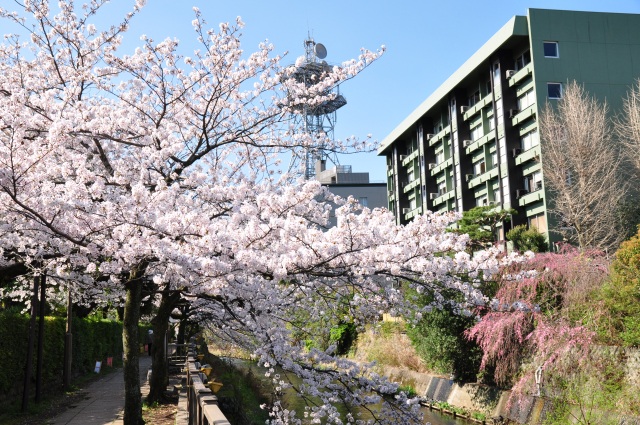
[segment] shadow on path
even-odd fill
[[[69,408],[63,413],[48,421],[47,424],[52,425],[123,425],[123,413],[125,396],[123,372],[121,367],[116,371],[93,383],[81,391],[85,394],[84,399],[79,403]],[[143,399],[148,394],[149,388],[147,378],[147,373],[151,365],[151,356],[141,356],[139,360],[141,390]]]

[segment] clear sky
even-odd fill
[[[233,21],[239,15],[246,24],[243,34],[243,49],[252,52],[261,41],[268,40],[274,44],[276,53],[289,52],[285,63],[291,62],[304,53],[303,42],[308,34],[326,46],[328,53],[326,60],[333,65],[358,56],[361,46],[373,50],[385,44],[387,51],[384,56],[356,78],[341,85],[341,92],[349,103],[338,111],[335,133],[337,139],[352,135],[363,137],[370,133],[379,142],[389,133],[514,15],[526,15],[527,8],[537,8],[634,13],[640,13],[640,0],[484,0],[415,0],[411,1],[353,0],[296,1],[220,0],[148,0],[147,5],[132,24],[126,40],[126,46],[133,46],[143,33],[158,41],[167,37],[177,37],[183,45],[185,55],[190,55],[196,44],[191,22],[194,16],[192,6],[198,6],[211,27],[217,28],[219,22]],[[385,160],[373,153],[352,155],[340,158],[341,164],[352,165],[354,172],[369,172],[373,181],[385,181]],[[109,8],[114,12],[114,21],[134,0],[113,0]],[[0,0],[0,6],[11,9],[15,3],[11,0]]]

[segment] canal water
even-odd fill
[[[430,410],[426,407],[422,408],[425,424],[429,423],[432,425],[463,425],[472,423],[461,419],[454,419],[451,415],[446,415],[434,410]],[[294,389],[289,388],[284,391],[281,398],[285,407],[303,413],[305,404],[302,398],[298,396]],[[245,370],[251,370],[257,376],[264,377],[265,369],[259,367],[253,362],[232,358],[225,358],[223,359],[235,367]],[[266,381],[270,382],[269,378],[265,378]]]

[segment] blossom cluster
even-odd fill
[[[329,423],[358,422],[351,414],[344,418],[334,407],[337,400],[356,405],[381,403],[373,418],[381,423],[408,423],[418,419],[416,404],[368,368],[340,358],[331,350],[309,350],[295,337],[294,324],[300,333],[310,331],[307,326],[331,314],[361,326],[388,312],[399,314],[415,309],[395,283],[402,282],[437,296],[445,288],[461,292],[464,305],[483,305],[488,301],[478,289],[478,278],[495,272],[499,266],[496,250],[470,257],[465,251],[468,237],[445,231],[457,216],[426,213],[405,226],[397,226],[387,210],[361,208],[355,201],[336,198],[316,181],[302,181],[276,173],[280,155],[315,144],[310,136],[289,125],[300,101],[313,105],[327,100],[333,87],[355,76],[379,57],[382,52],[363,51],[357,60],[334,67],[313,84],[301,84],[292,77],[295,67],[281,66],[282,58],[265,42],[253,53],[245,54],[240,45],[241,19],[208,31],[198,10],[193,25],[202,48],[188,57],[181,56],[179,42],[171,38],[158,42],[143,36],[142,45],[129,56],[119,53],[120,38],[144,2],[140,0],[120,24],[101,30],[92,23],[104,1],[94,1],[78,14],[71,2],[60,1],[59,13],[52,17],[47,0],[26,2],[24,11],[36,22],[26,43],[9,36],[0,51],[0,268],[19,262],[37,273],[47,273],[55,288],[72,290],[76,302],[120,304],[133,284],[177,290],[217,335],[250,350],[262,363],[276,365],[283,371],[276,379],[279,387],[289,386],[286,374],[296,374],[303,382],[297,390],[315,403],[306,416]],[[276,403],[272,411],[275,423],[297,423],[300,419]],[[359,139],[325,142],[327,150],[361,150]],[[21,16],[1,10],[1,16],[24,24]],[[332,205],[339,225],[327,228]],[[26,296],[25,288],[15,288],[16,295]],[[304,323],[296,319],[297,312],[305,313]]]

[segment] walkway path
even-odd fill
[[[48,422],[51,425],[123,425],[123,413],[125,396],[124,391],[124,381],[122,368],[93,383],[83,390],[86,394],[85,399],[73,407]],[[151,356],[141,356],[139,361],[141,388],[143,399],[148,394],[149,388],[147,380],[147,372],[151,365]]]

